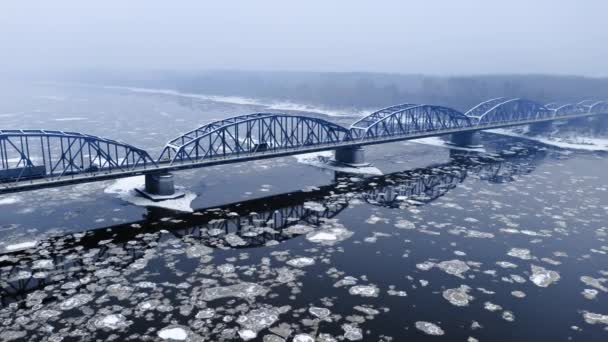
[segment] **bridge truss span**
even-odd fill
[[[500,125],[498,124],[516,123],[522,121],[527,121],[549,119],[553,117],[554,111],[547,108],[543,105],[529,100],[516,98],[504,101],[497,104],[482,114],[477,116],[470,116],[477,126]]]
[[[80,133],[48,130],[0,130],[0,182],[18,182],[24,180],[39,178],[56,178],[79,174],[94,174],[131,171],[137,169],[156,168],[156,163],[145,150],[121,142]]]
[[[349,130],[339,125],[318,118],[283,114],[279,113],[255,113],[212,123],[210,127],[204,126],[198,129],[199,133],[190,132],[171,141],[164,148],[158,161],[173,164],[202,161],[213,158],[245,156],[258,153],[296,150],[309,147],[337,144],[350,140]]]
[[[414,105],[391,113],[380,118],[366,127],[351,126],[351,137],[363,140],[403,135],[419,134],[425,132],[460,129],[471,127],[471,121],[467,116],[451,108],[439,106],[425,105]]]

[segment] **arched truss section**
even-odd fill
[[[567,104],[559,107],[555,109],[553,109],[556,117],[562,116],[573,115],[583,114],[588,113],[589,109],[589,107],[577,104]]]
[[[470,117],[475,119],[477,125],[490,125],[513,122],[549,118],[553,116],[553,111],[538,103],[529,100],[521,99],[511,99],[496,105],[481,115],[476,117]]]
[[[589,113],[603,113],[608,114],[608,101],[600,101],[595,103],[589,107]]]
[[[349,132],[346,128],[324,120],[316,118],[275,113],[256,113],[218,121],[210,124],[172,140],[166,145],[159,158],[159,162],[168,162],[175,163],[200,161],[213,158],[237,156],[244,156],[248,154],[293,150],[319,145],[339,143],[349,139]]]
[[[548,109],[555,110],[563,106],[565,106],[564,105],[557,102],[553,102],[551,103],[545,104],[545,107]]]
[[[405,103],[406,104],[401,104],[389,107],[384,108],[370,114],[362,118],[351,124],[350,128],[366,129],[378,121],[393,113],[397,112],[416,105],[417,104]]]
[[[33,178],[52,177],[59,177],[84,173],[113,172],[128,171],[137,168],[155,167],[156,163],[146,151],[127,144],[86,134],[71,132],[44,130],[0,130],[0,182],[15,181]]]
[[[351,136],[355,138],[366,139],[370,139],[386,137],[452,129],[470,127],[471,123],[469,118],[463,114],[453,109],[446,107],[427,105],[416,105],[392,113],[382,118],[365,128],[351,127]]]
[[[588,100],[584,100],[577,103],[577,105],[588,106],[590,106],[596,103],[598,101],[594,100],[592,100],[586,99]]]
[[[498,97],[500,98],[496,98],[485,101],[475,106],[465,113],[465,115],[475,117],[480,116],[495,106],[508,100],[509,100],[509,98],[503,97]]]

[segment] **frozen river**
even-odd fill
[[[350,174],[328,168],[315,156],[266,160],[176,173],[176,183],[189,191],[187,201],[174,204],[175,210],[148,207],[132,195],[132,188],[142,182],[136,178],[0,196],[0,340],[47,341],[230,341],[432,341],[604,341],[608,339],[608,152],[564,149],[510,136],[482,133],[483,149],[475,151],[450,150],[437,141],[404,142],[366,147],[367,158],[381,174]],[[209,120],[273,108],[261,102],[113,88],[46,85],[14,85],[0,87],[0,128],[40,128],[76,131],[126,141],[156,155],[169,139]],[[346,124],[355,120],[341,113],[289,105],[278,106]]]

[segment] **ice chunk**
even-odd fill
[[[167,327],[162,329],[157,333],[158,337],[159,337],[164,340],[180,341],[184,341],[186,340],[188,336],[188,332],[183,328],[178,326],[175,326],[171,327]]]
[[[444,331],[437,325],[433,323],[424,321],[418,321],[415,323],[415,327],[429,335],[444,335]]]
[[[550,270],[548,270],[540,266],[531,265],[532,270],[532,274],[529,279],[535,284],[540,287],[546,287],[559,280],[561,278],[557,272]]]
[[[300,258],[295,258],[288,261],[287,262],[288,265],[299,268],[309,266],[314,264],[315,260],[311,258],[305,257],[298,257]]]
[[[364,297],[377,297],[379,293],[379,289],[374,285],[355,285],[349,289],[349,293],[352,295],[358,295]]]
[[[470,287],[463,285],[459,286],[461,287],[456,288],[446,289],[443,293],[443,297],[447,300],[452,304],[456,306],[467,306],[471,300],[475,299],[467,293],[470,291]]]
[[[207,288],[203,290],[202,296],[204,300],[208,301],[217,299],[222,298],[230,297],[245,298],[252,298],[258,296],[265,295],[269,291],[266,287],[253,283],[245,283],[247,282],[233,285],[220,287]]]

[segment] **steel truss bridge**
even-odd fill
[[[476,131],[522,125],[540,125],[559,120],[568,120],[608,114],[608,101],[584,101],[574,104],[557,105],[553,103],[544,105],[525,99],[496,98],[484,102],[463,113],[447,107],[406,103],[381,109],[354,122],[349,128],[318,118],[277,113],[256,113],[232,117],[212,122],[192,130],[168,142],[157,159],[144,150],[122,142],[74,132],[43,130],[0,130],[0,194],[147,174],[161,174],[173,171],[329,150],[338,150],[369,145],[434,136],[471,134]]]
[[[337,178],[336,183],[323,186],[311,192],[298,191],[239,202],[211,208],[201,209],[191,214],[172,214],[173,220],[161,220],[169,215],[163,210],[151,210],[144,220],[120,224],[77,233],[55,236],[42,241],[34,248],[2,254],[0,258],[0,308],[23,300],[32,292],[75,279],[89,279],[93,283],[101,280],[95,273],[95,265],[111,263],[113,269],[128,273],[128,268],[146,255],[146,251],[157,247],[160,237],[157,233],[164,230],[181,240],[186,250],[195,250],[201,245],[213,248],[254,248],[263,246],[270,241],[283,242],[308,232],[293,228],[304,225],[312,229],[321,229],[332,219],[348,208],[352,200],[359,199],[373,205],[389,208],[398,208],[402,206],[421,206],[431,203],[454,189],[468,177],[476,177],[484,181],[501,183],[512,181],[518,176],[531,173],[544,156],[544,152],[524,149],[511,153],[504,153],[494,157],[470,157],[457,153],[449,163],[373,177],[356,182],[344,181],[350,177]],[[83,288],[87,283],[71,282]],[[40,260],[53,261],[42,266]],[[54,296],[44,300],[53,301],[59,299]],[[314,208],[308,204],[315,202]],[[72,291],[71,287],[64,291]]]

